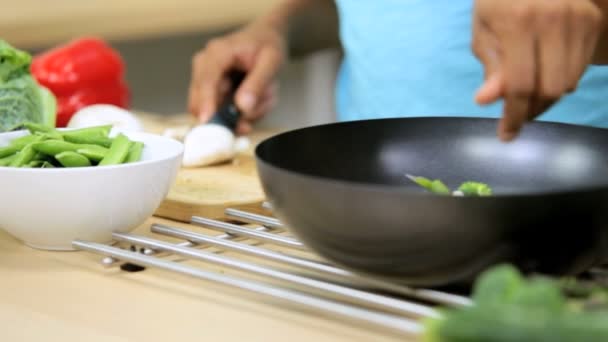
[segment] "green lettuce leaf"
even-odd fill
[[[39,84],[32,76],[29,70],[32,57],[28,53],[14,48],[4,41],[0,40],[0,132],[4,132],[21,129],[26,122],[41,124],[55,128],[57,104],[55,96],[47,89]]]

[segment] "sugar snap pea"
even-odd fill
[[[65,151],[56,155],[55,158],[60,162],[62,166],[67,167],[82,167],[91,166],[91,163],[88,158],[76,152],[70,151]]]
[[[130,163],[139,161],[141,158],[142,153],[144,145],[142,142],[136,141],[131,144],[126,160],[126,163]]]
[[[43,140],[45,137],[40,135],[36,135],[30,134],[31,135],[26,135],[12,140],[9,145],[10,146],[17,147],[15,148],[21,149],[30,143]]]
[[[31,161],[26,165],[26,167],[35,168],[41,167],[46,161],[41,160],[37,160],[35,159]]]
[[[0,166],[8,166],[17,155],[16,153],[2,158],[0,158]]]
[[[33,159],[36,154],[36,150],[33,149],[33,144],[35,144],[36,143],[31,143],[27,145],[22,149],[22,150],[18,152],[16,156],[11,162],[8,166],[15,167],[22,167],[26,165]]]
[[[121,133],[114,138],[109,137],[112,126],[107,125],[64,131],[42,125],[28,123],[24,125],[30,134],[14,139],[6,146],[0,147],[0,166],[41,168],[56,167],[77,167],[102,165],[112,165],[140,161],[144,146],[142,142],[131,141],[127,136]]]
[[[12,155],[16,153],[21,149],[15,146],[10,145],[8,146],[0,147],[0,158],[3,158]]]
[[[61,140],[46,140],[38,142],[33,144],[33,148],[37,151],[49,155],[54,156],[62,152],[69,151],[75,151],[79,149],[79,145],[68,142]]]
[[[107,155],[109,150],[107,148],[97,145],[86,145],[82,144],[76,151],[76,152],[83,155],[89,159],[93,161],[99,162],[100,161]]]
[[[126,158],[130,148],[131,142],[123,133],[119,133],[111,145],[107,154],[99,163],[100,166],[109,165],[120,164],[124,162]]]
[[[85,137],[108,137],[112,127],[112,125],[104,125],[100,126],[88,127],[83,128],[70,130],[61,132],[63,135],[72,137],[76,136]]]
[[[48,133],[57,132],[54,128],[47,126],[30,122],[28,122],[24,124],[25,128],[30,131],[31,135],[39,132],[42,133]]]
[[[86,144],[97,145],[108,148],[112,145],[114,139],[107,137],[102,136],[98,136],[76,135],[64,134],[63,137],[65,141],[78,144]]]

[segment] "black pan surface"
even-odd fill
[[[412,285],[438,286],[470,281],[486,267],[499,262],[513,262],[525,272],[540,272],[554,275],[575,274],[603,260],[608,244],[608,130],[554,123],[536,122],[529,124],[515,142],[504,144],[496,138],[497,121],[493,119],[427,117],[370,120],[322,125],[295,130],[269,138],[256,147],[257,165],[263,188],[276,213],[307,246],[326,258],[353,271]],[[405,173],[440,179],[453,188],[468,180],[485,182],[493,188],[494,196],[481,198],[441,196],[428,193],[407,179]]]

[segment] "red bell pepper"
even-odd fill
[[[75,112],[86,106],[96,104],[110,104],[127,109],[130,101],[130,91],[124,79],[124,62],[118,52],[114,51],[107,43],[100,39],[87,37],[78,39],[56,47],[34,57],[31,66],[31,72],[38,82],[46,87],[56,96],[58,104],[57,127],[65,127]]]

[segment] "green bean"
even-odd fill
[[[46,161],[38,160],[35,159],[35,160],[30,161],[26,166],[26,167],[33,168],[37,168],[42,166]]]
[[[42,165],[39,167],[44,168],[55,168],[55,164],[54,166],[51,162],[45,161],[44,161]]]
[[[73,135],[68,135],[64,134],[63,137],[65,141],[77,144],[84,144],[97,145],[108,148],[112,145],[114,139],[108,137],[100,136]]]
[[[131,144],[126,160],[126,163],[130,163],[139,161],[141,158],[142,153],[144,145],[142,142],[136,141]]]
[[[70,151],[65,151],[56,155],[55,158],[60,162],[62,166],[67,167],[82,167],[91,166],[91,162],[84,156],[76,152]]]
[[[34,157],[36,154],[36,149],[35,151],[32,145],[36,143],[31,143],[27,145],[26,145],[22,150],[18,152],[16,156],[11,162],[8,166],[15,167],[21,167],[25,165],[31,161]]]
[[[0,166],[29,167],[76,167],[100,165],[100,166],[136,162],[140,160],[143,152],[144,143],[131,141],[127,136],[121,133],[116,138],[110,138],[111,125],[98,126],[66,131],[59,131],[52,127],[31,123],[26,123],[25,127],[31,134],[11,140],[8,146],[0,147]]]
[[[102,166],[109,165],[120,164],[124,162],[126,158],[132,143],[124,134],[120,133],[114,140],[106,156],[102,159],[98,165]]]
[[[112,125],[104,125],[100,126],[88,127],[83,128],[64,131],[63,130],[61,135],[75,137],[73,136],[90,137],[108,137],[112,127]]]
[[[12,155],[16,153],[21,149],[15,146],[10,145],[8,146],[0,147],[0,158],[3,158]]]
[[[40,132],[36,132],[35,135],[42,137],[43,140],[49,139],[60,140],[64,140],[63,136],[57,131],[53,131],[55,132],[44,132],[46,133]]]
[[[89,159],[93,161],[99,162],[100,161],[106,156],[109,150],[107,148],[97,145],[79,145],[82,147],[80,147],[75,151],[78,153],[83,155]]]
[[[62,152],[69,151],[76,151],[80,146],[76,144],[71,143],[61,140],[46,140],[40,142],[34,143],[33,148],[37,151],[49,155],[54,156]]]
[[[15,148],[21,149],[30,143],[43,140],[44,136],[29,134],[31,135],[27,135],[11,140],[9,146],[17,147]]]
[[[55,128],[39,124],[28,122],[23,125],[30,131],[31,134],[40,133],[48,133],[53,134],[57,132]]]
[[[0,166],[6,166],[10,165],[10,164],[15,157],[16,159],[17,154],[16,153],[2,158],[0,158]]]

